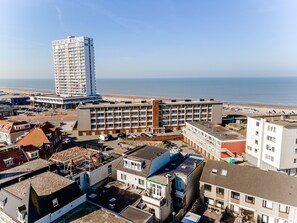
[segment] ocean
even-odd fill
[[[289,77],[283,78],[279,77],[275,78],[190,78],[134,79],[97,79],[97,93],[102,94],[111,94],[134,95],[145,96],[196,99],[204,98],[206,99],[213,98],[225,102],[247,104],[245,103],[262,104],[287,105],[297,105],[297,77]],[[31,89],[54,90],[54,79],[0,79],[0,87],[22,88]]]

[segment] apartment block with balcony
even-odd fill
[[[185,142],[189,144],[193,147],[199,152],[203,154],[207,159],[220,160],[224,160],[229,162],[231,158],[237,161],[243,161],[242,155],[245,151],[246,141],[245,137],[239,134],[221,126],[210,122],[186,122],[185,128],[183,129],[183,133]]]
[[[233,165],[223,162],[208,160],[205,165],[200,181],[200,194],[201,200],[208,208],[219,211],[222,213],[227,212],[232,214],[237,219],[242,221],[243,219],[248,222],[279,223],[297,222],[296,212],[297,210],[297,201],[294,195],[297,189],[297,178],[287,176],[283,174],[272,171],[265,171],[254,167],[246,166]]]
[[[180,130],[184,127],[186,122],[195,121],[208,121],[214,123],[221,123],[222,117],[222,103],[215,101],[212,99],[207,101],[203,100],[156,100],[152,99],[151,101],[128,102],[115,102],[91,104],[82,105],[78,107],[78,129],[79,135],[85,135],[110,134],[123,132],[127,133],[148,131],[156,133],[165,132],[169,130]]]
[[[267,170],[279,171],[284,172],[288,175],[297,175],[297,115],[272,115],[270,116],[258,116],[248,117],[246,144],[246,157],[248,162],[262,169]]]

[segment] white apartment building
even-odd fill
[[[297,201],[295,196],[297,188],[297,178],[288,176],[274,171],[266,171],[253,167],[248,166],[232,165],[224,162],[209,160],[206,163],[201,176],[200,183],[200,193],[201,201],[211,210],[216,210],[217,212],[224,213],[221,218],[227,218],[225,214],[230,212],[235,218],[235,222],[250,222],[273,223],[293,223],[297,222]],[[221,222],[228,222],[227,219],[221,219]]]
[[[62,97],[85,96],[92,96],[96,95],[95,65],[94,58],[94,50],[93,39],[88,37],[79,37],[69,36],[65,39],[52,41],[52,45],[54,65],[56,92],[57,95]]]
[[[248,117],[246,144],[246,157],[248,162],[262,169],[286,172],[289,175],[296,175],[297,171],[297,116],[284,116],[279,115],[279,116]]]

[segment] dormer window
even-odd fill
[[[17,209],[18,213],[18,218],[17,216],[18,221],[22,222],[23,223],[25,222],[25,217],[27,213],[25,205],[18,207],[18,211]]]
[[[37,150],[33,151],[31,151],[27,152],[27,153],[30,158],[30,159],[39,158],[39,151]]]
[[[3,159],[4,164],[5,162],[6,167],[8,167],[15,164],[14,163],[14,162],[12,157],[5,159]]]
[[[124,159],[124,167],[127,168],[132,169],[137,171],[141,171],[143,166],[144,166],[142,162],[132,160]]]
[[[217,175],[218,171],[217,169],[212,169],[211,173]]]
[[[7,198],[5,197],[1,197],[0,200],[0,208],[4,208],[5,204],[6,204]]]

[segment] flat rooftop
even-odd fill
[[[130,101],[118,102],[103,102],[94,104],[90,103],[88,103],[84,105],[79,105],[78,108],[83,108],[81,109],[87,108],[91,108],[110,107],[119,107],[123,106],[127,107],[140,106],[151,106],[154,99],[150,99],[152,100],[145,100],[134,102]],[[190,104],[188,105],[195,104],[221,104],[223,103],[212,99],[206,100],[183,100],[177,99],[179,100],[156,100],[159,101],[160,105],[183,105]]]
[[[265,116],[251,116],[251,118],[254,118],[260,120],[262,118],[266,120],[266,122],[267,122],[278,125],[286,127],[297,127],[297,115],[267,115]]]
[[[129,205],[128,207],[123,210],[120,214],[122,216],[135,223],[145,223],[154,216],[150,213],[143,210],[141,210],[133,206]]]
[[[196,154],[189,154],[185,156],[181,155],[180,153],[177,159],[171,161],[162,168],[155,173],[154,175],[147,179],[150,181],[157,182],[162,184],[167,185],[167,177],[168,173],[170,175],[179,174],[187,176],[191,174],[196,168],[196,166],[197,166],[201,165],[204,161],[203,157]]]
[[[38,98],[39,99],[44,98],[53,99],[51,98],[58,99],[66,100],[81,99],[95,98],[99,98],[101,97],[97,95],[91,96],[76,96],[68,97],[64,97],[54,94],[47,94],[45,95],[34,95],[30,97],[34,98]]]
[[[24,175],[30,172],[32,172],[49,166],[53,164],[52,163],[48,161],[41,159],[35,159],[37,160],[30,161],[25,163],[21,165],[4,171],[0,172],[0,184],[1,184]]]
[[[111,210],[114,212],[119,213],[123,211],[127,206],[132,205],[138,200],[142,197],[141,196],[140,194],[143,190],[136,190],[127,186],[123,183],[118,181],[113,181],[115,182],[111,182],[104,186],[97,189],[94,193],[97,196],[93,198],[89,198],[91,201],[103,207]],[[112,207],[112,209],[110,205],[114,206]]]
[[[123,218],[108,211],[102,208],[99,208],[87,202],[85,202],[72,210],[66,214],[54,221],[53,223],[66,223],[70,222],[75,223],[108,223],[125,223],[130,222]]]
[[[221,141],[243,140],[245,140],[245,137],[235,132],[216,124],[209,122],[186,122],[189,124],[212,136],[215,138],[219,139]]]
[[[76,182],[48,171],[19,182],[4,188],[4,190],[5,190],[19,198],[22,199],[25,197],[26,193],[28,190],[30,184],[36,192],[38,196],[45,196],[50,195],[50,194],[60,190]]]

